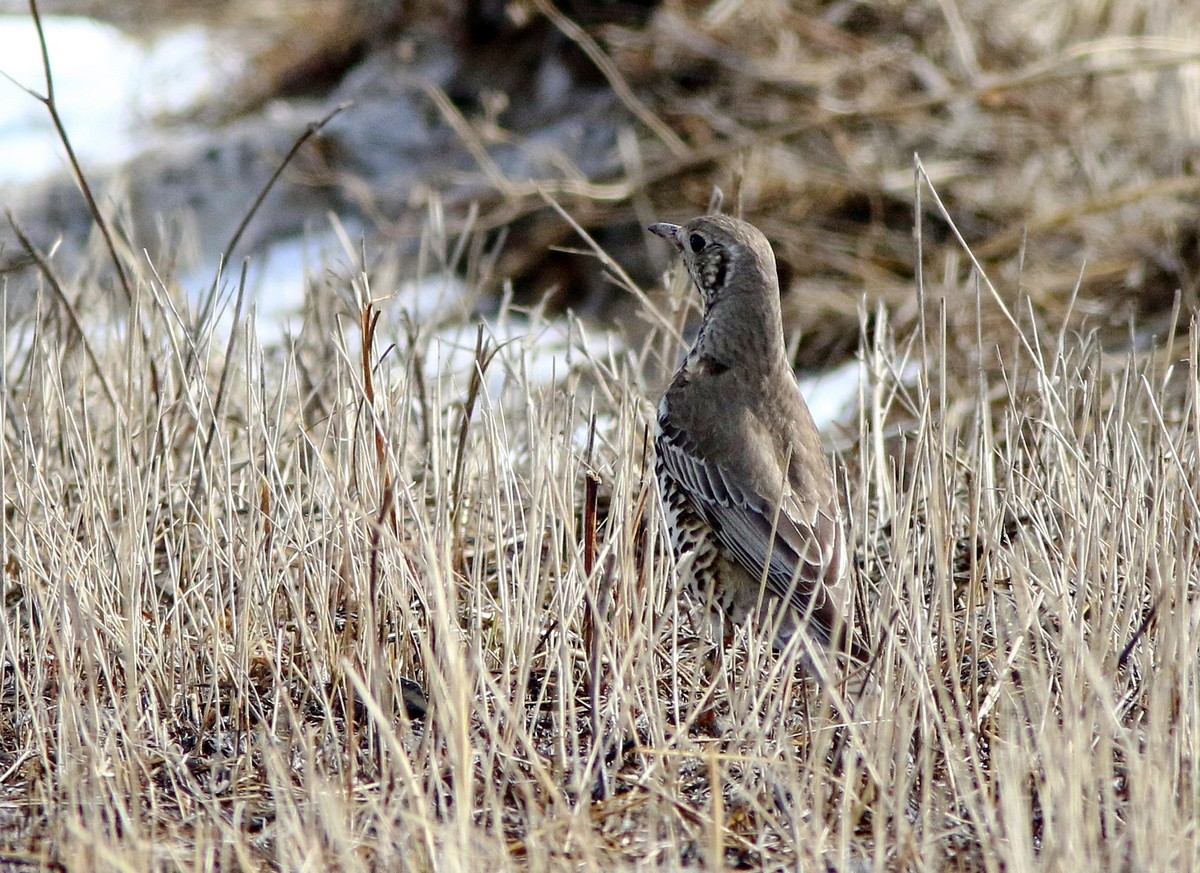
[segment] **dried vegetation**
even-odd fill
[[[191,311],[181,293],[117,248],[134,289],[128,318],[107,313],[93,288],[52,297],[5,333],[0,752],[0,856],[8,866],[65,869],[431,869],[1181,870],[1200,864],[1200,675],[1196,588],[1200,573],[1200,404],[1191,145],[1197,134],[1185,100],[1198,70],[1181,38],[1190,5],[992,3],[780,5],[750,2],[660,6],[643,25],[599,25],[595,32],[643,107],[679,138],[640,128],[639,167],[625,179],[629,201],[569,200],[565,210],[594,230],[621,212],[695,211],[723,173],[730,201],[768,230],[785,258],[792,314],[812,348],[859,350],[863,379],[857,414],[831,435],[845,473],[865,632],[878,652],[876,684],[853,709],[800,679],[746,633],[723,655],[679,611],[646,455],[650,401],[677,352],[686,308],[627,303],[641,338],[604,354],[579,341],[550,384],[531,375],[544,315],[526,315],[529,337],[498,346],[463,318],[459,336],[473,362],[456,373],[430,367],[447,327],[377,310],[369,276],[315,283],[303,329],[284,349],[261,349],[242,319],[228,344],[216,327],[228,297]],[[430,262],[454,262],[457,243],[433,211],[422,246]]]

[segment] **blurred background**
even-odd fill
[[[312,293],[313,267],[336,273],[337,250],[352,239],[388,286],[429,271],[455,274],[441,289],[469,287],[475,309],[485,312],[507,292],[517,304],[573,312],[636,340],[650,327],[628,290],[579,233],[582,228],[644,290],[659,288],[670,254],[641,228],[652,219],[685,219],[709,209],[719,187],[723,211],[740,213],[767,232],[779,257],[785,313],[800,369],[830,367],[854,354],[860,343],[860,313],[887,312],[893,325],[914,324],[920,306],[935,306],[949,322],[986,331],[1001,315],[978,302],[976,273],[964,242],[1018,317],[1094,334],[1111,349],[1152,343],[1186,325],[1197,303],[1200,112],[1200,6],[1185,0],[914,0],[779,3],[766,0],[559,2],[549,0],[230,2],[68,3],[40,2],[60,108],[73,142],[125,245],[190,295],[208,286],[219,257],[257,195],[307,126],[346,105],[289,164],[233,254],[252,257],[261,311],[287,314]],[[108,268],[43,106],[10,82],[0,82],[0,201],[65,277],[94,277]],[[44,93],[40,51],[26,3],[0,2],[0,70],[24,86]],[[36,265],[5,221],[0,229],[0,259],[12,318],[28,308],[38,281]],[[452,262],[416,267],[432,229],[458,252]],[[928,180],[917,184],[915,156]]]

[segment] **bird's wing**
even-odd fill
[[[686,490],[696,509],[712,527],[720,543],[753,578],[762,578],[765,571],[767,591],[791,603],[809,622],[823,642],[830,642],[840,619],[827,588],[841,575],[845,549],[838,520],[819,506],[803,507],[795,495],[789,495],[778,508],[720,465],[699,457],[681,432],[662,421],[656,445],[664,470]]]

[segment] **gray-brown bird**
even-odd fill
[[[817,652],[837,653],[863,663],[867,656],[847,622],[851,596],[846,543],[832,470],[785,353],[776,262],[769,241],[753,225],[727,216],[707,215],[681,225],[658,223],[647,228],[675,245],[703,299],[704,317],[695,341],[657,408],[656,471],[675,556],[685,583],[702,602],[720,610],[729,621],[740,624],[753,615],[774,631],[774,645],[781,649],[798,632],[805,633]],[[808,672],[820,674],[811,658],[804,658]]]

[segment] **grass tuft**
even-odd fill
[[[1193,603],[1200,559],[1196,325],[1170,347],[1118,355],[1019,304],[1005,313],[982,279],[931,300],[909,328],[865,316],[859,415],[837,440],[860,575],[859,618],[878,653],[876,685],[845,724],[819,689],[791,674],[749,633],[719,654],[677,598],[650,472],[648,414],[662,369],[654,351],[675,343],[669,318],[632,352],[577,338],[549,382],[530,369],[545,327],[537,313],[501,313],[529,330],[510,339],[463,320],[456,341],[473,352],[459,373],[430,370],[448,326],[415,323],[368,301],[335,312],[324,293],[286,350],[261,349],[249,324],[228,345],[213,329],[189,330],[178,289],[158,286],[143,292],[142,337],[115,321],[86,348],[62,340],[71,327],[44,309],[5,354],[3,602],[0,779],[6,860],[69,869],[408,869],[750,866],[814,869],[1184,869],[1197,858],[1197,632]],[[371,300],[365,279],[342,299]],[[159,359],[156,393],[142,355]],[[106,378],[120,406],[102,402]]]

